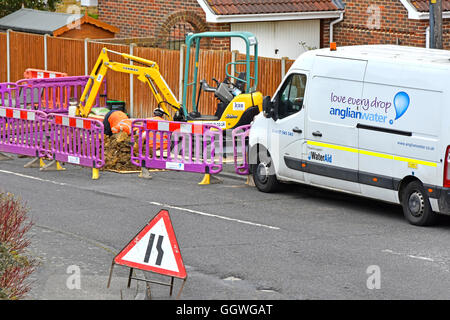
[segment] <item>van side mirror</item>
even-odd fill
[[[265,118],[272,118],[274,113],[273,104],[270,96],[265,96],[263,100],[263,114]]]

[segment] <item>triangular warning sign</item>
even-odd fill
[[[187,277],[185,267],[182,259],[181,254],[175,235],[168,210],[161,210],[133,239],[114,259],[114,263],[134,268],[149,271],[173,277],[184,279]]]

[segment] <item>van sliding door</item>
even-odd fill
[[[358,164],[359,160],[358,147],[357,110],[362,102],[363,84],[367,61],[318,56],[314,63],[307,104],[310,108],[307,110],[306,147],[304,156],[307,161],[307,174],[306,178],[310,183],[358,193],[360,189],[358,182]]]
[[[436,69],[427,70],[425,78],[422,66],[418,65],[411,65],[406,66],[393,62],[385,62],[381,63],[372,59],[368,64],[364,82],[364,105],[360,108],[361,116],[358,123],[360,156],[359,163],[361,190],[366,195],[390,201],[397,201],[397,191],[399,182],[406,176],[414,176],[424,183],[434,185],[442,169],[440,160],[444,154],[444,151],[439,152],[443,112],[442,108],[445,104],[442,90],[447,84],[423,80],[427,79],[440,79],[445,71]]]

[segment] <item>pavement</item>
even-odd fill
[[[31,241],[30,254],[38,261],[38,268],[29,279],[32,284],[32,291],[27,295],[26,300],[142,300],[147,299],[147,289],[144,282],[132,281],[130,288],[127,287],[128,279],[128,270],[115,268],[110,288],[107,288],[108,276],[105,272],[111,265],[112,260],[116,253],[114,249],[73,234],[37,225],[30,232]],[[136,270],[138,276],[142,277],[142,272]]]

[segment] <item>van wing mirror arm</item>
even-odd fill
[[[263,100],[263,113],[264,117],[269,118],[273,118],[275,121],[275,113],[274,106],[274,102],[271,101],[271,97],[270,96],[266,96]]]

